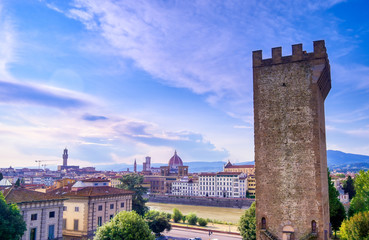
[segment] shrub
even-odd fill
[[[182,220],[183,214],[176,208],[173,209],[173,214],[172,216],[175,223],[177,223]]]
[[[191,213],[186,216],[187,220],[190,225],[196,225],[197,221],[198,218],[196,214],[192,213]]]
[[[186,223],[186,219],[187,219],[186,215],[183,215],[182,218],[182,222],[185,223]]]
[[[253,202],[249,209],[245,210],[244,214],[241,216],[238,229],[239,229],[241,236],[246,240],[256,240],[256,225],[255,206],[255,202]]]
[[[369,212],[359,212],[353,216],[349,219],[344,220],[340,228],[340,236],[342,240],[368,240],[369,238]]]
[[[209,223],[208,222],[207,220],[203,218],[199,218],[197,221],[200,226],[205,226]]]

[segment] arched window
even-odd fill
[[[316,221],[314,219],[311,224],[312,228],[312,233],[317,233]]]
[[[266,219],[263,217],[261,220],[261,229],[266,229]]]

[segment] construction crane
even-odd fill
[[[38,167],[39,170],[41,166],[41,162],[49,162],[54,161],[54,162],[58,160],[35,160],[36,164],[37,162],[39,166]]]

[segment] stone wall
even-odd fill
[[[248,208],[254,201],[254,199],[232,198],[228,198],[206,197],[184,196],[162,195],[153,195],[153,194],[148,196],[150,202],[164,203],[173,204],[196,205],[201,206],[224,207],[233,208]]]

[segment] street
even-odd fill
[[[164,234],[165,236],[172,237],[176,237],[173,239],[185,239],[199,237],[203,240],[215,239],[220,240],[239,240],[243,238],[240,236],[228,234],[217,233],[213,233],[213,234],[209,236],[208,232],[196,230],[189,229],[171,228],[173,229],[169,232]]]

